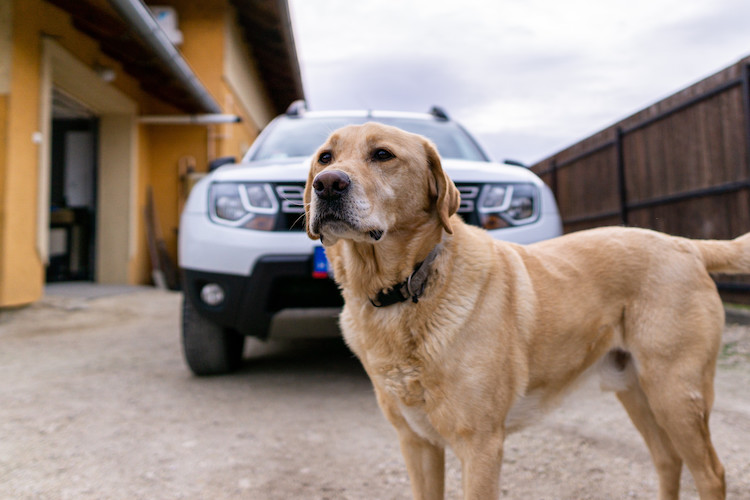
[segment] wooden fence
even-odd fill
[[[566,232],[604,225],[626,225],[650,228],[672,234],[696,238],[733,238],[750,230],[750,56],[718,73],[651,106],[533,166],[532,170],[541,176],[553,190],[557,198]],[[750,303],[750,278],[718,276],[719,287],[728,300]]]

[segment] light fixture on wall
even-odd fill
[[[114,81],[116,77],[116,71],[111,67],[99,64],[100,63],[95,63],[93,67],[94,72],[105,82],[110,83]]]

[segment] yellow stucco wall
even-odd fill
[[[5,182],[7,166],[7,132],[7,104],[8,98],[7,94],[0,94],[0,251],[4,250],[6,238],[5,235],[6,216],[5,189],[6,182]],[[4,273],[4,265],[0,260],[0,288],[5,280],[3,279]],[[0,296],[0,304],[2,304],[2,299]]]
[[[145,93],[135,79],[124,72],[120,64],[102,53],[97,42],[75,29],[68,14],[43,0],[0,0],[0,31],[12,34],[5,48],[10,54],[0,72],[0,107],[0,307],[19,305],[35,301],[43,295],[45,262],[38,252],[37,209],[44,206],[39,197],[40,146],[32,140],[36,131],[44,130],[41,104],[42,34],[54,37],[55,42],[90,69],[95,63],[115,69],[116,79],[111,85],[135,103],[138,114],[180,114],[178,110]],[[244,123],[211,126],[137,125],[133,132],[135,166],[132,175],[136,180],[134,197],[132,249],[127,249],[126,269],[119,274],[129,283],[149,283],[151,275],[144,219],[147,186],[152,186],[164,238],[176,262],[176,241],[179,218],[180,162],[192,157],[198,171],[205,171],[209,160],[222,155],[240,156],[272,115],[271,108],[257,75],[249,69],[243,79],[256,87],[257,109],[248,109],[247,101],[228,81],[224,61],[227,49],[228,22],[233,22],[233,9],[226,0],[203,2],[176,0],[157,3],[176,6],[185,42],[181,49],[187,61],[226,113],[242,115]],[[246,48],[238,49],[232,39],[229,46],[233,53],[248,53]],[[12,30],[3,30],[3,20],[12,26]],[[3,93],[3,82],[8,91]]]
[[[36,37],[36,44],[46,34],[71,53],[84,64],[92,68],[96,65],[112,68],[115,72],[115,78],[111,85],[138,102],[144,113],[149,111],[147,109],[152,99],[141,89],[138,81],[123,70],[121,64],[108,56],[101,51],[98,42],[77,30],[73,26],[71,18],[66,12],[42,0],[15,0],[25,5],[33,5],[38,13],[32,17],[14,15],[14,27],[20,30],[33,32]]]
[[[151,141],[150,154],[150,162],[156,166],[151,171],[150,183],[154,188],[154,199],[164,239],[170,254],[176,255],[177,243],[177,233],[179,218],[178,210],[179,168],[180,160],[192,158],[202,171],[205,171],[206,162],[207,132],[205,126],[184,126],[178,127],[153,125],[148,132]]]
[[[0,199],[0,246],[0,306],[12,306],[28,303],[38,299],[43,293],[45,261],[38,248],[39,172],[41,155],[40,132],[45,129],[41,106],[43,61],[42,50],[44,37],[48,37],[69,51],[85,65],[103,64],[119,68],[117,63],[99,52],[97,43],[74,29],[68,15],[63,11],[41,0],[14,0],[11,7],[11,46],[9,62],[9,80],[6,115],[3,123],[6,128],[4,147],[0,145],[0,153],[6,165],[2,172],[2,195]],[[118,71],[117,85],[137,99],[143,100],[143,93],[135,80]]]
[[[137,131],[138,135],[138,169],[137,174],[139,181],[139,188],[137,193],[138,221],[139,230],[136,234],[137,239],[136,244],[137,251],[130,268],[129,282],[139,284],[149,283],[151,279],[151,268],[150,257],[148,251],[143,209],[146,205],[146,191],[145,187],[151,183],[151,174],[150,170],[151,162],[150,155],[151,147],[148,127],[143,126],[139,126]]]
[[[253,62],[249,47],[243,41],[242,30],[236,19],[228,14],[225,25],[225,50],[223,78],[227,94],[231,95],[231,101],[244,111],[243,119],[257,127],[261,127],[273,118],[274,112],[269,106],[265,94],[266,88],[261,80],[259,71]]]
[[[5,182],[7,162],[7,124],[7,112],[10,87],[10,65],[12,50],[12,0],[0,0],[0,253],[4,247],[6,218],[6,205],[3,201],[5,196]],[[0,287],[3,280],[3,265],[0,261]]]
[[[10,74],[10,90],[7,101],[6,136],[4,155],[5,164],[2,187],[2,223],[1,227],[3,248],[0,252],[0,305],[17,305],[41,297],[43,282],[43,267],[34,249],[36,208],[35,197],[28,194],[36,192],[37,178],[36,170],[38,147],[32,140],[34,132],[38,130],[38,104],[40,44],[37,31],[14,29],[12,35]],[[12,6],[13,18],[39,18],[34,3],[16,0]]]
[[[222,76],[221,69],[221,62],[224,56],[223,37],[225,14],[230,7],[227,0],[214,0],[207,2],[197,2],[193,0],[158,0],[146,2],[150,4],[170,6],[175,8],[178,15],[179,29],[183,34],[183,42],[178,48],[203,84],[220,105],[221,83]]]
[[[264,125],[275,115],[243,40],[239,36],[233,9],[226,0],[210,2],[195,2],[191,0],[160,0],[148,3],[171,6],[177,10],[179,27],[185,41],[179,48],[193,70],[225,112],[242,116],[242,123],[205,126],[176,126],[150,125],[147,132],[150,148],[149,161],[153,165],[148,183],[153,186],[160,224],[167,248],[176,259],[179,218],[179,191],[180,187],[179,168],[181,162],[192,161],[198,172],[206,172],[209,161],[222,156],[241,157]],[[230,83],[228,67],[241,66],[233,71],[245,85],[244,91],[255,96],[253,105],[249,106]],[[235,61],[234,65],[227,65],[227,59]]]

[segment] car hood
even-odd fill
[[[222,167],[207,177],[214,182],[306,182],[310,166],[310,159],[292,159],[284,161],[265,162],[256,164],[240,164]],[[490,162],[484,162],[444,159],[442,163],[445,170],[454,182],[528,182],[536,184],[542,183],[535,174],[525,168]]]
[[[206,176],[197,184],[193,188],[183,210],[188,213],[200,213],[205,212],[208,206],[208,188],[212,182],[261,182],[284,183],[304,183],[307,179],[311,159],[296,159],[280,161],[266,162],[255,164],[240,164],[224,166]],[[542,187],[543,183],[535,174],[525,168],[505,165],[492,162],[484,162],[453,160],[447,159],[442,161],[443,167],[454,182],[459,183],[499,183],[503,182],[514,183],[532,183]]]

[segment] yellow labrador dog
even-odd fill
[[[438,499],[444,496],[444,446],[451,446],[462,464],[464,497],[468,499],[497,499],[505,435],[553,405],[584,372],[602,372],[604,385],[615,392],[649,447],[660,479],[660,499],[677,499],[683,461],[691,471],[702,500],[725,498],[724,470],[710,441],[709,416],[714,397],[713,380],[723,325],[723,307],[709,272],[750,272],[750,234],[733,241],[694,241],[640,229],[608,228],[586,231],[527,246],[497,241],[454,215],[459,205],[459,192],[443,171],[436,148],[425,138],[383,125],[373,123],[336,130],[313,158],[305,193],[308,236],[322,241],[346,303],[339,321],[348,345],[360,359],[372,381],[381,409],[397,431],[416,499]]]

